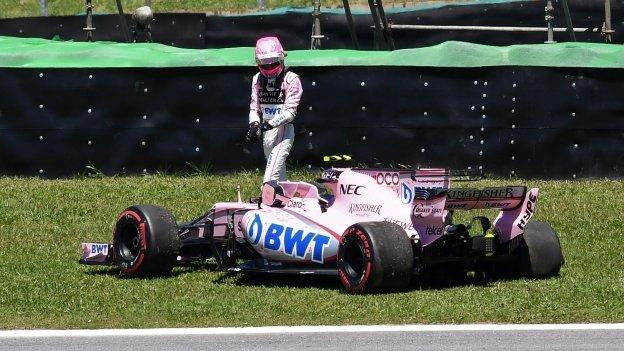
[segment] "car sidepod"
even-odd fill
[[[297,212],[285,209],[270,207],[247,212],[243,218],[242,223],[245,238],[249,243],[263,258],[276,261],[318,264],[335,264],[340,239],[340,235],[328,228],[312,220]]]

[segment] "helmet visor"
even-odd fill
[[[279,64],[280,62],[280,58],[278,57],[268,57],[264,58],[256,58],[256,62],[258,66],[263,66],[273,64]]]
[[[277,62],[267,64],[263,64],[259,65],[259,68],[263,70],[270,71],[271,71],[279,67],[281,63],[279,61]]]

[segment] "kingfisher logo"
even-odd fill
[[[309,232],[299,229],[274,223],[269,224],[264,232],[260,214],[255,214],[253,220],[247,225],[247,235],[253,246],[258,245],[261,241],[265,249],[284,253],[288,255],[302,259],[305,259],[306,254],[311,250],[311,257],[313,262],[323,263],[324,253],[325,248],[329,246],[330,241],[330,237],[319,233]]]
[[[368,204],[353,203],[350,207],[349,213],[357,213],[364,212],[375,213],[379,215],[380,215],[380,210],[382,207],[382,205],[372,204]]]

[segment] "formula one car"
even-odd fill
[[[189,223],[177,223],[167,210],[153,205],[134,205],[119,214],[114,230],[112,243],[82,243],[83,255],[80,262],[86,264],[114,264],[120,267],[120,274],[125,277],[160,276],[170,274],[176,264],[209,259],[216,260],[220,268],[236,272],[311,274],[336,274],[350,293],[399,290],[407,287],[413,277],[442,266],[465,272],[515,271],[528,277],[547,277],[557,274],[564,261],[558,236],[549,224],[530,220],[535,212],[539,190],[522,186],[491,187],[482,189],[450,188],[453,172],[443,169],[398,170],[393,169],[332,168],[324,171],[317,183],[283,181],[263,183],[261,197],[247,202],[238,201],[217,203],[205,214]],[[452,218],[453,211],[488,208],[500,210],[493,223],[486,217],[475,217],[469,224],[454,224]]]

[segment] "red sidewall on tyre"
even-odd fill
[[[362,292],[367,285],[371,277],[373,262],[373,248],[369,236],[361,229],[357,227],[350,227],[343,236],[339,250],[340,252],[338,256],[340,257],[338,265],[339,278],[344,286],[349,292],[354,293]],[[348,262],[344,260],[345,255],[344,251],[350,247],[353,248],[355,244],[360,248],[363,261],[361,271],[357,272],[353,272]]]
[[[120,230],[125,229],[121,226],[134,225],[139,235],[138,234],[139,243],[138,241],[139,251],[133,260],[126,260],[119,254],[119,250],[115,250],[115,260],[119,263],[121,274],[131,276],[136,274],[140,270],[145,259],[145,255],[147,248],[147,237],[146,223],[139,213],[133,210],[126,210],[119,215],[117,221],[113,235],[114,243],[118,246],[121,239],[120,236],[121,235]]]
[[[165,276],[171,274],[180,246],[177,223],[171,214],[164,208],[152,205],[134,205],[123,211],[118,218],[113,235],[113,253],[115,262],[120,268],[121,275],[129,278],[138,277]]]
[[[382,222],[360,222],[349,227],[343,235],[338,252],[338,273],[341,281],[349,293],[392,292],[402,290],[408,286],[412,276],[414,259],[412,242],[403,228],[394,223]]]

